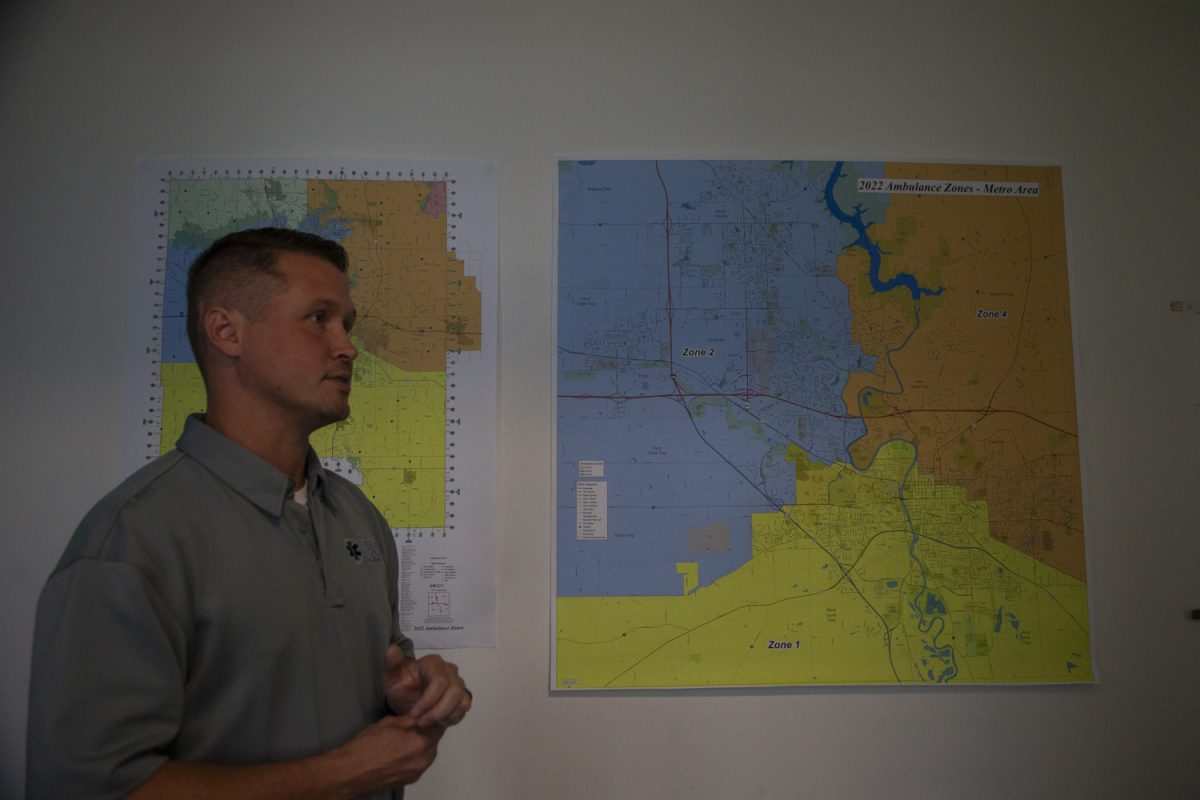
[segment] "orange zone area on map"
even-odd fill
[[[481,298],[473,277],[465,275],[464,264],[447,247],[446,182],[400,181],[332,180],[310,183],[308,205],[324,219],[335,218],[350,230],[341,241],[351,258],[352,293],[359,312],[354,334],[371,353],[396,367],[415,372],[444,372],[446,351],[480,349],[482,325]]]
[[[1077,579],[1085,580],[1081,489],[1061,177],[1058,168],[969,167],[906,164],[887,167],[886,178],[1039,183],[1041,196],[1031,198],[889,194],[885,222],[869,229],[883,251],[880,281],[902,272],[915,276],[921,286],[945,292],[916,302],[906,287],[877,294],[868,282],[869,258],[862,248],[850,248],[839,261],[838,273],[850,288],[854,339],[876,360],[874,374],[852,374],[843,394],[849,410],[863,417],[868,432],[849,449],[856,466],[866,467],[882,444],[897,437],[916,444],[921,472],[941,483],[963,486],[970,498],[987,501],[990,536]]]

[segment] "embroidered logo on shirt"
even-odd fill
[[[382,555],[376,542],[372,539],[362,540],[356,540],[348,539],[344,541],[346,549],[351,559],[357,563],[361,563],[365,560],[375,562],[382,560]]]

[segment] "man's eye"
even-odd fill
[[[323,323],[327,320],[327,314],[321,310],[320,312],[316,312],[310,315],[310,319],[314,321],[314,322]]]

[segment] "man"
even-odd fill
[[[347,284],[347,255],[340,245],[310,234],[277,228],[231,233],[207,249],[189,269],[188,334],[208,392],[207,412],[189,419],[175,450],[138,471],[87,514],[42,593],[36,623],[28,744],[29,797],[278,798],[397,796],[432,763],[443,731],[466,715],[472,700],[455,666],[432,654],[417,660],[397,625],[397,559],[389,525],[354,485],[322,469],[307,440],[314,430],[347,417],[355,348],[349,335],[357,314]]]

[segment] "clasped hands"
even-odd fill
[[[444,728],[458,723],[464,718],[472,703],[472,696],[458,672],[457,666],[435,654],[426,655],[418,659],[409,658],[399,646],[392,644],[386,652],[383,678],[385,695],[389,706],[394,714],[411,716],[419,728]]]

